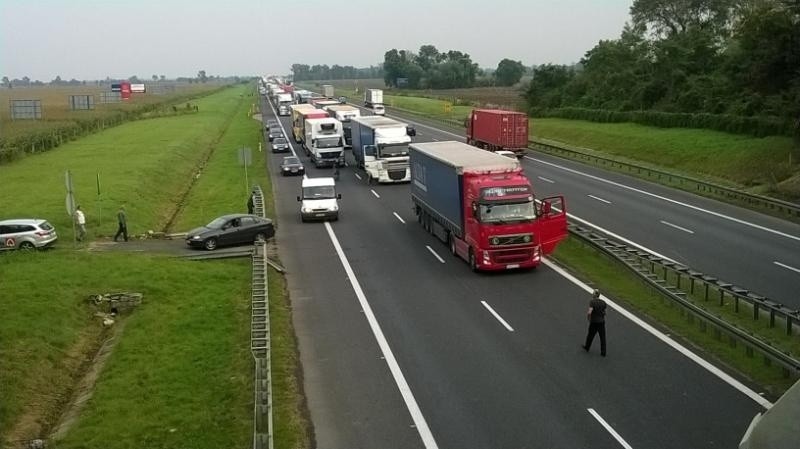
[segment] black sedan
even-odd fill
[[[287,152],[291,151],[288,141],[283,137],[274,138],[271,144],[271,149],[272,153]]]
[[[269,128],[268,133],[268,139],[271,143],[275,138],[284,137],[283,132],[281,128],[279,127],[272,127],[274,128]]]
[[[273,119],[269,119],[266,123],[267,128],[279,127],[279,123],[278,121]]]
[[[282,175],[303,175],[305,172],[304,167],[298,157],[294,156],[289,156],[284,158],[280,165],[280,170]]]
[[[214,250],[222,246],[251,244],[260,239],[265,240],[274,236],[275,230],[271,220],[248,214],[230,214],[218,218],[206,225],[189,231],[186,236],[187,245],[208,250]]]
[[[408,136],[416,136],[416,130],[414,125],[410,125],[410,124],[406,126]]]

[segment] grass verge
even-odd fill
[[[659,327],[668,329],[667,333],[689,343],[695,350],[709,355],[717,362],[732,368],[763,388],[773,396],[777,397],[793,384],[793,379],[785,377],[779,367],[762,363],[758,357],[750,357],[739,347],[734,347],[725,339],[718,339],[713,332],[703,332],[699,326],[699,320],[691,320],[681,307],[662,296],[638,278],[630,274],[628,269],[613,259],[575,238],[569,238],[559,246],[552,258],[581,278],[589,282],[617,301],[632,308],[638,314]]]

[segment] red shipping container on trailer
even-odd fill
[[[490,151],[505,150],[513,151],[520,157],[528,146],[528,118],[526,114],[518,112],[494,109],[474,109],[467,119],[466,128],[467,143]]]

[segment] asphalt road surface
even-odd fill
[[[447,248],[418,225],[412,211],[408,185],[367,185],[363,173],[352,166],[343,169],[337,188],[342,195],[339,221],[331,223],[301,223],[297,200],[301,178],[280,176],[276,169],[283,154],[271,156],[267,169],[273,173],[277,213],[276,243],[286,268],[308,399],[319,449],[372,448],[735,448],[753,416],[769,402],[614,304],[608,314],[609,356],[602,359],[596,346],[588,355],[580,347],[586,333],[587,288],[550,263],[533,271],[485,275],[472,273],[464,262],[448,254]],[[330,176],[332,169],[315,169],[298,145],[294,146],[310,177]],[[436,139],[442,135],[418,126],[417,142]],[[282,116],[281,123],[290,135],[290,120]],[[265,102],[261,111],[273,110]]]

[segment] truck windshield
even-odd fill
[[[340,137],[336,136],[337,137],[317,138],[315,147],[320,148],[333,148],[342,146]]]
[[[310,187],[303,187],[303,199],[332,199],[336,197],[335,192],[335,186],[314,186]]]
[[[481,203],[479,206],[479,220],[484,223],[494,223],[503,224],[509,222],[529,221],[536,219],[536,213],[533,201],[528,201],[520,203]]]
[[[407,156],[409,151],[408,144],[390,144],[386,145],[379,145],[379,157],[394,157]]]

